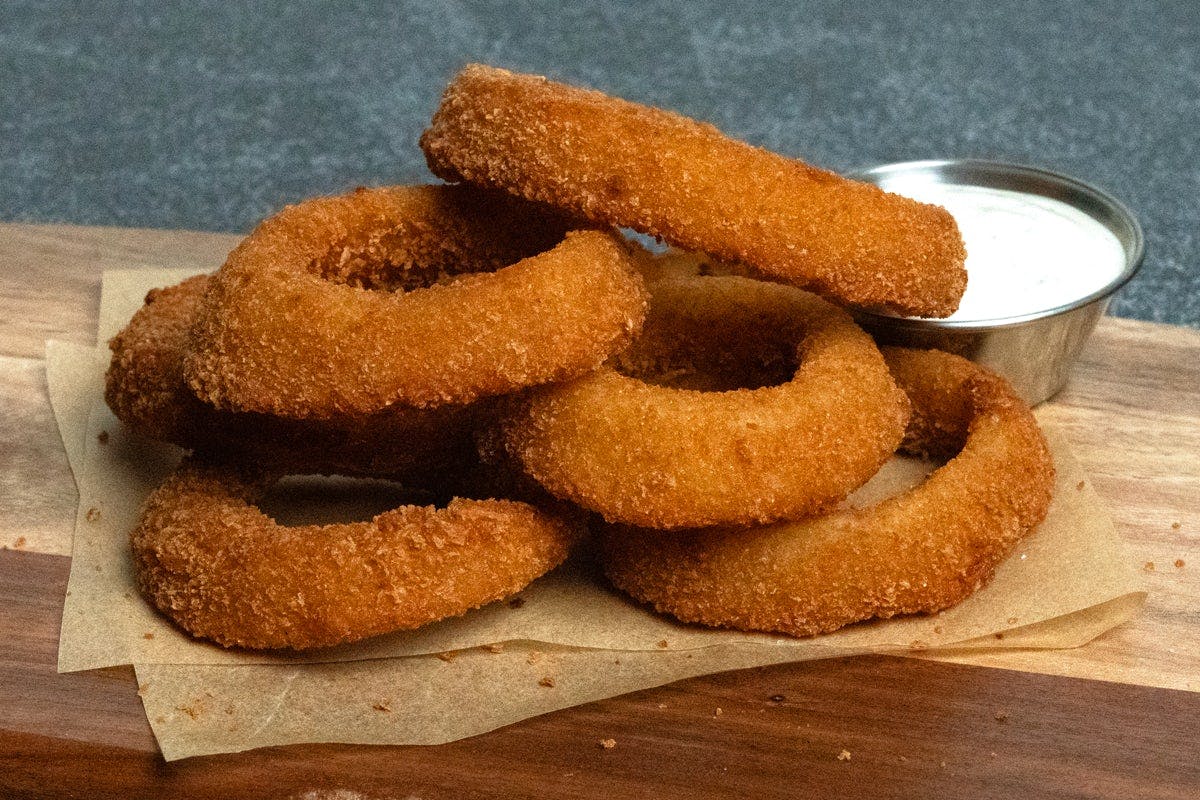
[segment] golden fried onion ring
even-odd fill
[[[966,285],[965,249],[955,221],[945,209],[911,200],[724,136],[714,127],[668,112],[532,76],[471,64],[454,78],[421,141],[430,169],[441,178],[504,189],[527,199],[552,203],[602,223],[633,228],[687,250],[704,251],[723,261],[744,263],[763,278],[798,285],[843,303],[940,318],[955,311]]]
[[[185,362],[185,378],[198,397],[220,408],[304,418],[370,414],[394,403],[423,407],[465,402],[587,372],[624,346],[639,329],[645,310],[645,295],[629,244],[613,232],[597,230],[566,232],[571,221],[552,209],[472,187],[424,186],[360,190],[344,196],[314,199],[287,208],[265,221],[231,253],[207,290]]]
[[[454,499],[446,508],[402,506],[365,522],[287,527],[276,523],[254,504],[274,481],[260,473],[187,460],[150,496],[130,537],[139,591],[156,607],[192,635],[229,647],[300,650],[349,642],[395,630],[414,628],[510,596],[564,560],[579,533],[576,520],[515,501]]]
[[[874,343],[844,311],[800,289],[737,277],[700,277],[663,280],[652,284],[651,313],[642,337],[612,365],[573,381],[531,390],[502,420],[499,438],[507,454],[551,493],[602,514],[607,520],[658,528],[754,523],[794,518],[831,508],[875,473],[901,442],[907,418],[907,400],[895,383]],[[720,383],[720,373],[731,373],[760,388],[733,388]]]
[[[960,602],[985,583],[1014,544],[1039,524],[1048,511],[1055,474],[1045,441],[1030,411],[1002,379],[959,357],[935,351],[885,349],[885,357],[914,406],[904,450],[917,454],[959,452],[918,487],[863,509],[838,511],[828,516],[755,528],[668,532],[612,526],[601,533],[602,563],[610,581],[633,597],[681,620],[713,626],[805,636],[832,631],[853,622],[902,614],[934,612]]]

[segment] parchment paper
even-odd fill
[[[132,588],[126,538],[139,502],[177,458],[176,449],[146,442],[122,431],[97,395],[105,357],[85,348],[48,347],[48,368],[62,395],[55,403],[65,440],[82,441],[82,460],[71,459],[82,494],[60,651],[60,670],[135,662],[150,721],[168,758],[299,741],[435,743],[489,730],[529,716],[690,676],[757,665],[866,652],[921,650],[954,644],[959,652],[982,648],[1078,646],[1133,615],[1144,598],[1135,576],[1123,564],[1114,530],[1057,432],[1048,431],[1059,472],[1057,499],[1046,522],[999,570],[995,580],[968,601],[940,615],[855,626],[833,635],[801,640],[704,630],[676,624],[634,606],[590,576],[584,564],[558,572],[527,589],[520,610],[501,604],[421,631],[299,657],[231,652],[191,641],[151,611]],[[119,329],[149,287],[175,282],[190,273],[139,272],[106,273],[100,330],[102,339]],[[901,485],[921,478],[921,466],[902,463],[888,475]],[[78,410],[90,394],[94,406],[84,433],[65,429],[79,421]],[[502,653],[468,649],[449,660],[421,653],[442,653],[506,641]],[[66,390],[72,375],[77,393]]]

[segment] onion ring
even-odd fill
[[[514,594],[565,559],[580,530],[575,520],[514,501],[453,499],[446,508],[402,506],[366,522],[299,526],[281,526],[254,505],[274,480],[254,471],[186,460],[149,498],[130,537],[138,589],[154,606],[191,634],[228,647],[301,650],[344,643],[396,630],[415,628]]]
[[[839,511],[827,516],[763,527],[669,533],[625,527],[607,527],[601,535],[601,560],[611,582],[631,596],[679,619],[713,626],[805,636],[831,631],[857,621],[914,613],[931,613],[960,602],[986,582],[1011,548],[1045,518],[1053,491],[1054,471],[1048,449],[1031,411],[1001,378],[959,357],[935,351],[885,349],[885,357],[914,406],[904,449],[919,454],[957,450],[959,454],[932,474],[922,485],[865,509]]]
[[[219,408],[305,418],[369,414],[395,403],[424,407],[469,401],[587,372],[624,347],[639,328],[645,312],[645,294],[630,245],[612,231],[582,230],[564,233],[570,222],[558,211],[471,187],[425,186],[360,190],[345,196],[310,200],[288,208],[264,222],[231,253],[208,288],[184,366],[187,383],[199,398]],[[388,290],[423,285],[440,274],[444,281],[402,292]]]
[[[944,317],[955,311],[966,285],[965,249],[955,221],[948,212],[725,137],[715,128],[672,113],[527,75],[471,64],[454,78],[421,141],[431,171],[447,181],[467,181],[560,206],[598,222],[632,228],[687,250],[703,251],[727,262],[743,262],[762,278],[798,285],[842,303],[912,315]]]
[[[642,337],[612,364],[584,378],[531,391],[503,415],[498,439],[508,455],[552,494],[602,514],[608,520],[660,528],[756,523],[807,515],[830,508],[873,475],[901,443],[907,418],[907,400],[895,383],[874,343],[844,311],[800,289],[738,277],[695,277],[652,282],[651,314]],[[731,387],[720,374],[732,371],[739,374]]]
[[[263,414],[221,411],[198,400],[184,382],[183,363],[189,340],[189,333],[211,278],[202,274],[169,288],[152,290],[125,328],[109,342],[113,356],[106,374],[105,400],[119,419],[140,434],[225,459],[237,458],[277,469],[369,476],[387,476],[403,482],[425,485],[459,471],[475,457],[474,432],[493,411],[488,401],[423,409],[394,406],[369,416],[320,420],[290,420]]]

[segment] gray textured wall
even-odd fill
[[[1148,232],[1147,267],[1113,307],[1117,314],[1200,326],[1200,2],[1073,2],[890,3],[820,2],[599,2],[257,4],[213,3],[25,3],[0,0],[0,219],[243,231],[283,203],[356,185],[427,180],[416,141],[446,80],[463,62],[478,60],[578,82],[709,120],[735,136],[836,169],[900,159],[966,156],[1008,159],[1059,169],[1111,189],[1139,214]]]

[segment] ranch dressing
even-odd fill
[[[884,189],[927,203],[943,206],[955,217],[967,247],[968,284],[958,311],[947,319],[954,321],[982,321],[1013,317],[1052,309],[1082,298],[1110,285],[1126,268],[1127,255],[1120,241],[1105,225],[1079,209],[1050,197],[988,187],[899,179],[880,183]]]

